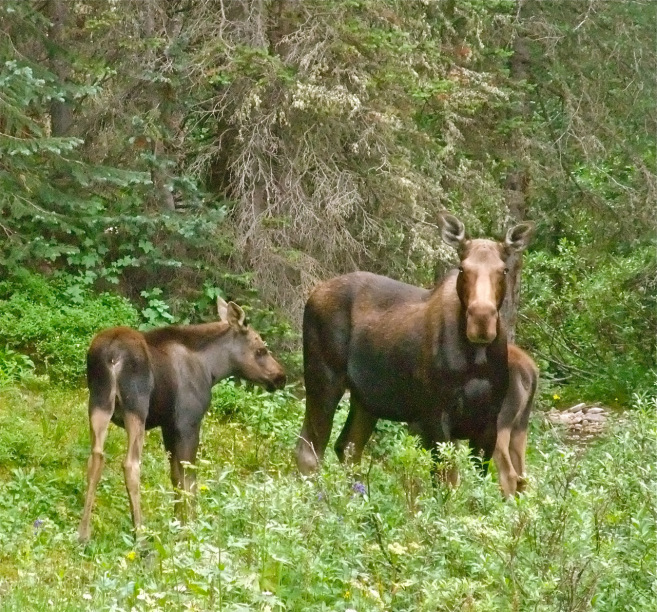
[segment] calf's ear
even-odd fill
[[[218,317],[222,321],[227,321],[228,308],[228,304],[218,295],[216,299]]]
[[[227,320],[230,325],[235,328],[242,329],[245,327],[244,324],[246,317],[245,313],[241,307],[232,301],[227,304]]]
[[[524,250],[530,243],[535,230],[535,225],[530,222],[523,222],[509,229],[505,239],[505,244],[508,249],[519,252]]]
[[[441,212],[439,215],[439,221],[441,229],[441,236],[444,242],[458,250],[465,244],[465,226],[458,218],[446,212]]]

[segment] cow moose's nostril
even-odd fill
[[[479,302],[471,305],[467,310],[467,325],[466,334],[470,342],[478,344],[489,344],[496,338],[497,334],[498,313],[494,305]]]

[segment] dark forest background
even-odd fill
[[[461,217],[472,235],[500,235],[510,223],[529,218],[537,224],[536,240],[525,258],[516,341],[538,359],[545,382],[556,393],[623,404],[632,394],[648,388],[654,376],[656,319],[655,232],[655,54],[655,4],[649,1],[563,0],[334,1],[330,0],[109,0],[104,2],[53,0],[2,0],[0,12],[0,376],[8,382],[33,372],[70,385],[80,381],[88,339],[101,327],[120,322],[145,326],[208,319],[217,293],[250,306],[250,314],[276,350],[283,350],[292,369],[298,366],[299,318],[307,293],[319,279],[361,268],[427,287],[452,264],[452,252],[442,244],[435,224],[438,210],[447,209]]]

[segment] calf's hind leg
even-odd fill
[[[518,487],[518,474],[510,453],[511,437],[511,428],[507,427],[503,427],[498,430],[495,450],[493,456],[497,470],[499,483],[503,496],[507,498],[515,494]]]
[[[129,499],[134,528],[137,532],[142,524],[142,519],[140,501],[140,474],[141,458],[144,441],[145,431],[145,424],[141,417],[134,413],[130,412],[126,412],[124,416],[124,425],[128,438],[128,447],[126,457],[123,464],[125,481]]]
[[[95,499],[95,494],[104,464],[104,445],[113,410],[102,407],[91,407],[89,413],[91,445],[91,453],[88,461],[87,474],[87,490],[83,514],[78,531],[79,540],[86,543],[89,539],[91,532],[90,524],[91,514]]]
[[[522,492],[526,487],[527,482],[525,472],[525,458],[527,442],[527,427],[512,430],[510,444],[510,453],[512,461],[518,476],[517,485],[517,491]]]

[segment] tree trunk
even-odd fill
[[[151,175],[158,207],[167,211],[175,211],[175,200],[170,184],[170,176],[166,169],[169,159],[167,137],[167,132],[170,132],[172,123],[170,105],[170,86],[166,83],[150,82],[147,86],[150,99],[151,109],[157,109],[162,131],[158,134],[154,134],[152,143],[153,163],[151,170]],[[159,34],[156,30],[155,20],[158,7],[157,0],[148,0],[144,3],[143,30],[145,38],[152,38]],[[157,70],[158,60],[155,51],[151,50],[146,53],[147,66],[154,74]],[[168,18],[163,6],[161,11],[165,16],[164,33],[167,34]]]
[[[52,71],[58,78],[61,84],[65,84],[69,75],[69,64],[63,56],[63,50],[65,39],[65,30],[68,23],[69,9],[66,0],[48,0],[46,7],[46,13],[51,22],[48,35],[51,43],[49,50],[49,64]],[[51,129],[52,136],[59,137],[68,136],[73,122],[72,111],[68,101],[62,101],[53,99],[50,103]]]
[[[521,134],[514,132],[509,137],[508,146],[509,156],[512,164],[505,181],[505,200],[512,222],[518,222],[526,219],[527,211],[527,190],[529,183],[529,173],[523,165],[522,154],[523,147]],[[501,312],[502,317],[506,324],[508,332],[508,341],[514,344],[518,310],[520,298],[522,258],[514,255],[508,265],[509,271],[507,278],[507,291]],[[510,59],[510,70],[511,78],[516,81],[526,81],[529,76],[530,55],[528,42],[521,32],[517,32],[513,46],[513,54]],[[519,114],[523,119],[527,119],[530,112],[526,98],[524,95],[520,105]],[[519,15],[524,0],[517,0],[518,10]]]

